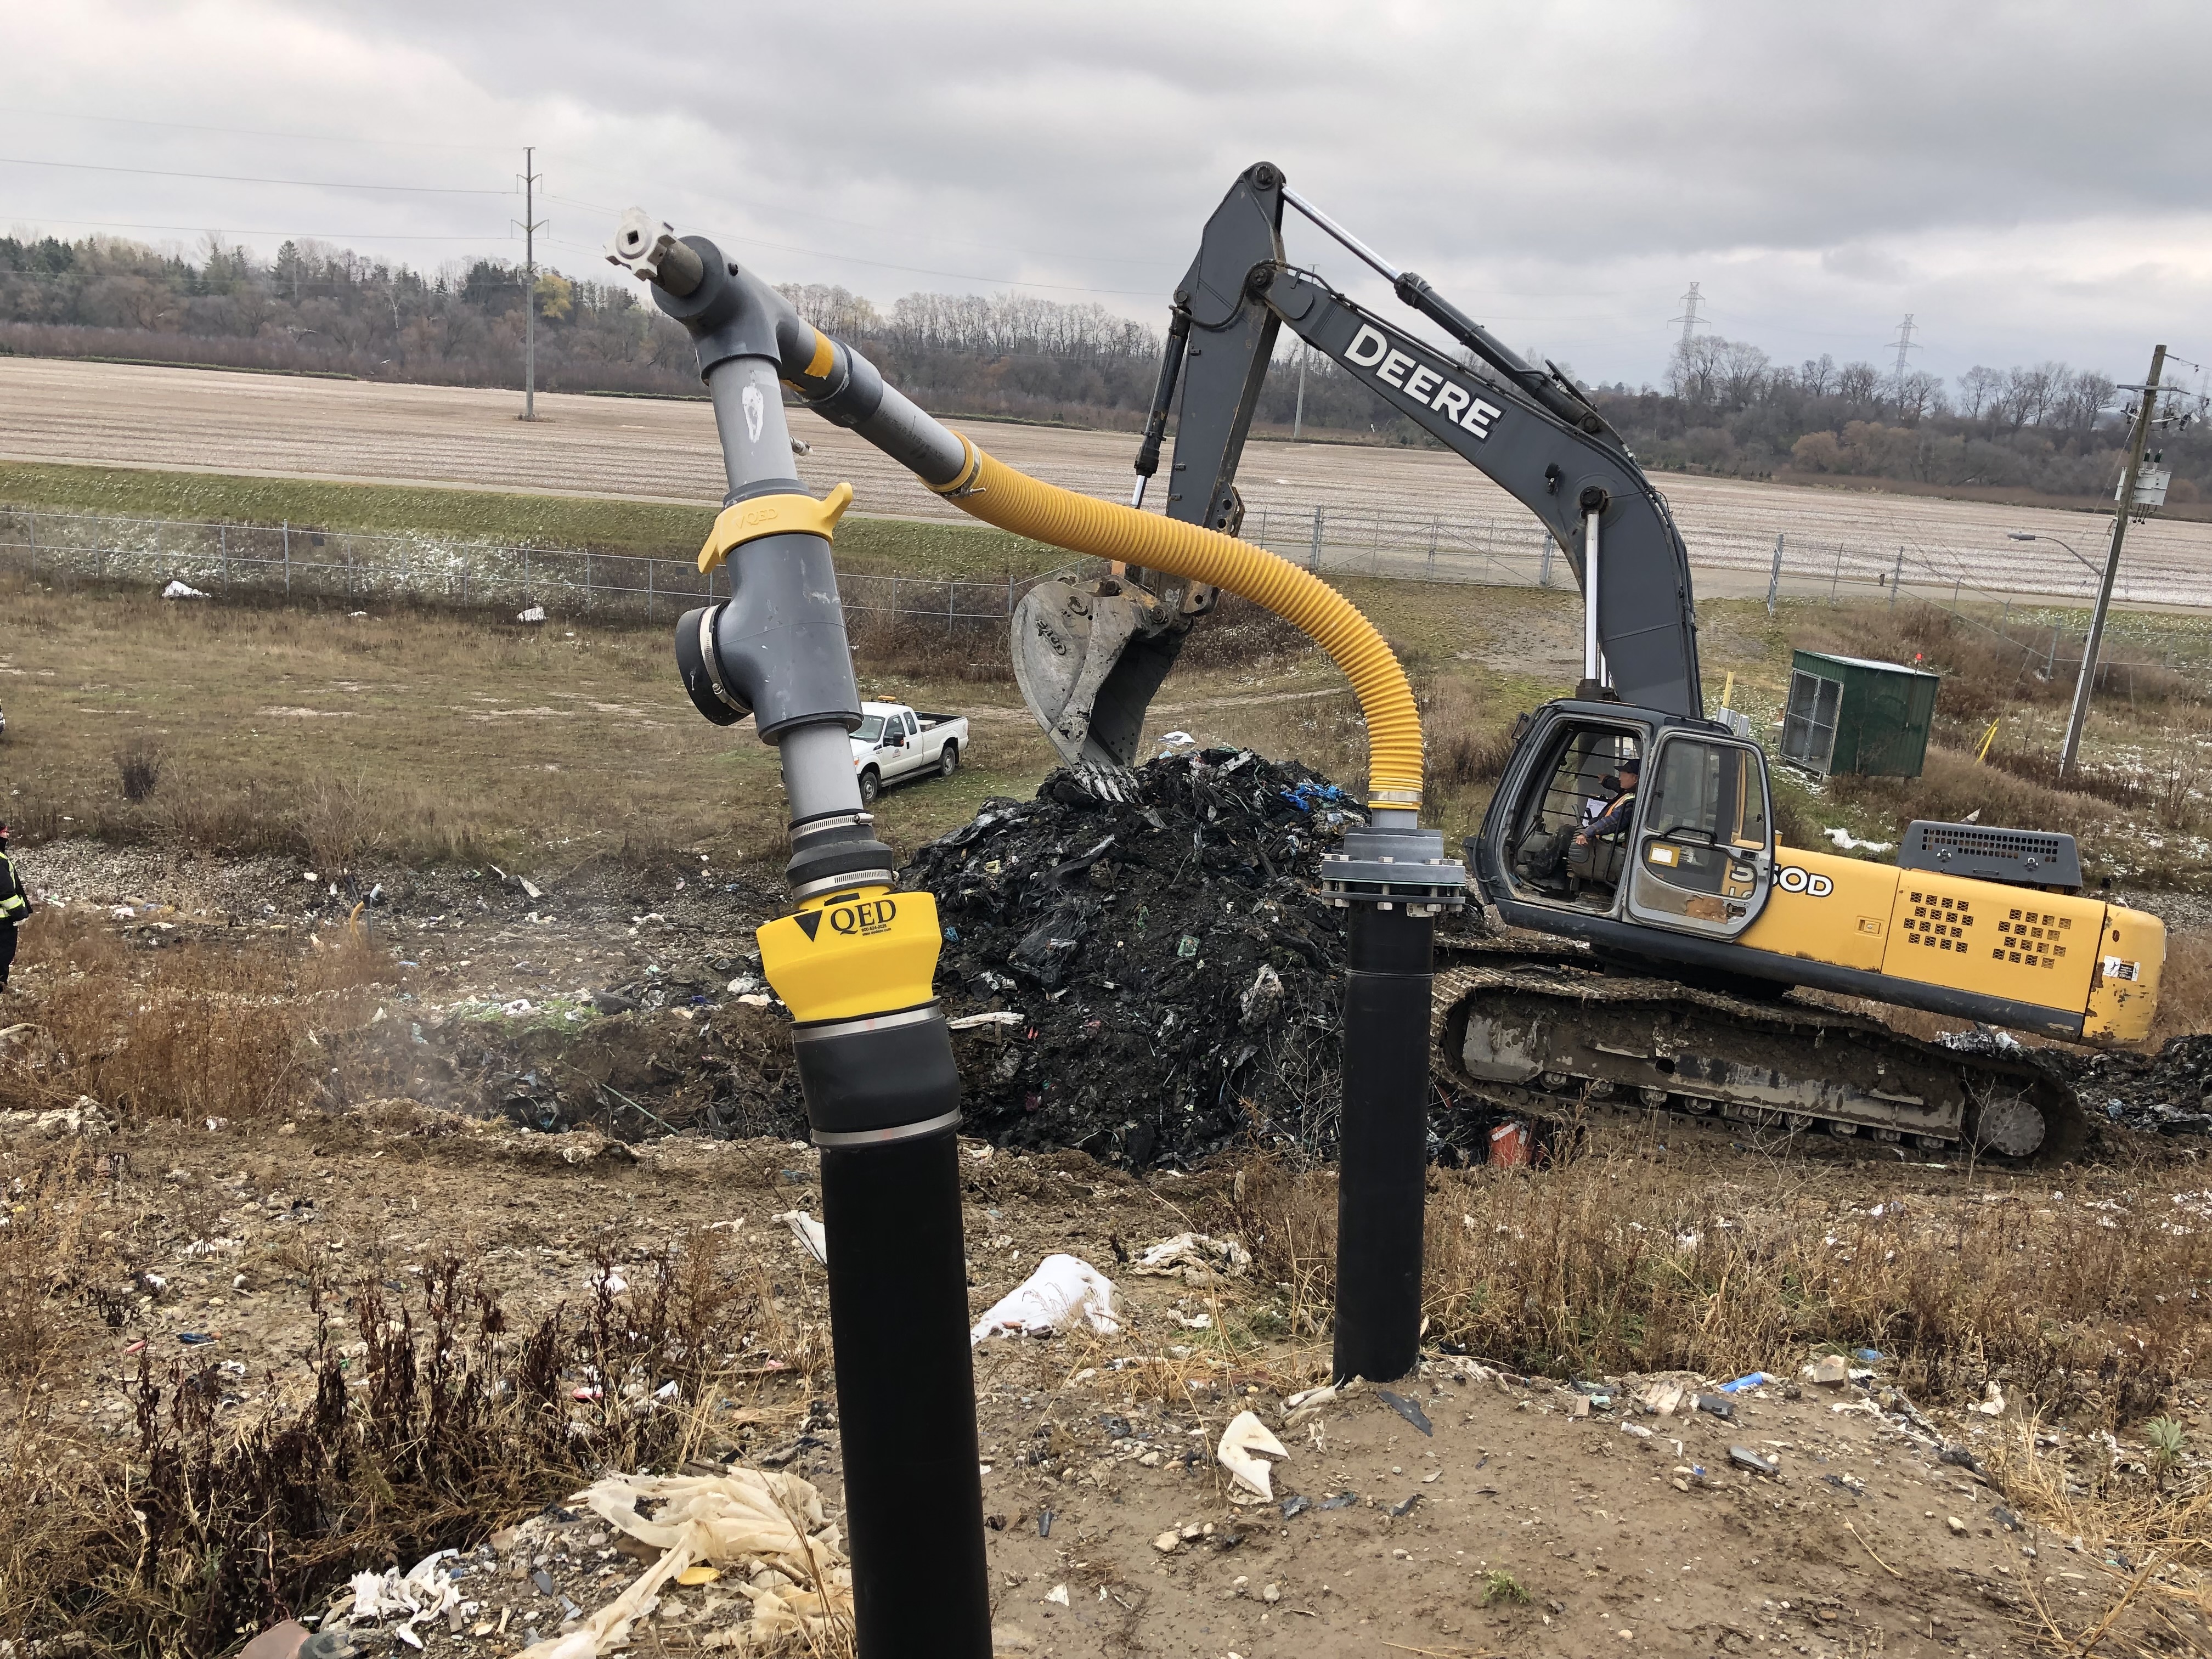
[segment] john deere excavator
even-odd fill
[[[2072,838],[2035,830],[1916,821],[1893,866],[1777,845],[1765,753],[1705,714],[1687,555],[1664,501],[1591,400],[1557,366],[1531,367],[1413,273],[1396,269],[1293,191],[1267,163],[1246,170],[1214,213],[1174,301],[1164,360],[1138,458],[1133,504],[1141,505],[1181,391],[1164,511],[1170,518],[1236,535],[1243,516],[1235,475],[1279,331],[1285,325],[1523,503],[1563,549],[1584,594],[1584,676],[1576,695],[1523,714],[1497,794],[1467,848],[1474,885],[1512,930],[1456,947],[1438,968],[1432,1032],[1455,1095],[1505,1111],[1555,1119],[1592,1107],[1666,1112],[2044,1163],[2079,1147],[2086,1126],[2073,1094],[2015,1043],[1956,1049],[1904,1036],[1879,1021],[1789,994],[1800,987],[2088,1045],[2126,1043],[2148,1033],[2165,950],[2160,920],[2086,895]],[[1100,579],[1045,583],[1024,599],[1013,623],[1016,671],[1030,705],[1064,757],[1106,777],[1136,761],[1146,708],[1213,591],[1139,568],[1115,568]],[[1390,282],[1398,298],[1455,343],[1440,351],[1286,261],[1280,229],[1288,206]]]

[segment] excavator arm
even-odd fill
[[[1245,171],[1208,221],[1197,257],[1176,292],[1166,356],[1136,464],[1138,503],[1157,471],[1166,423],[1178,388],[1182,397],[1164,508],[1168,517],[1237,534],[1243,514],[1234,477],[1281,327],[1287,327],[1528,507],[1565,550],[1586,599],[1584,688],[1663,712],[1703,718],[1692,586],[1686,550],[1663,500],[1589,399],[1557,368],[1533,368],[1413,273],[1395,269],[1289,190],[1279,168],[1262,162]],[[1026,599],[1015,627],[1016,666],[1032,708],[1069,759],[1130,764],[1139,744],[1144,708],[1211,595],[1173,592],[1131,570],[1096,583],[1046,583]],[[1297,210],[1392,281],[1399,297],[1459,342],[1465,362],[1407,333],[1285,259],[1280,228],[1285,204]]]

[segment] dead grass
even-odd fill
[[[374,861],[485,863],[546,872],[605,854],[625,859],[684,848],[781,861],[784,808],[775,755],[747,726],[724,732],[699,720],[676,684],[667,627],[566,622],[532,630],[493,616],[375,607],[372,614],[239,602],[178,607],[140,593],[56,591],[0,575],[0,605],[10,619],[0,658],[9,726],[4,750],[19,849],[64,836],[178,846],[209,854],[295,857],[331,874]],[[857,663],[864,686],[931,707],[975,708],[977,687],[1004,678],[1005,641],[998,629],[903,620],[876,638],[863,623]],[[1018,726],[990,724],[953,783],[887,794],[878,816],[896,844],[909,846],[965,819],[986,794],[1028,793],[1044,769],[1048,747]],[[125,758],[156,754],[161,769],[136,797],[120,783]],[[86,766],[86,756],[117,755],[118,769]]]
[[[2002,1377],[2008,1392],[2081,1423],[2101,1427],[2149,1413],[2200,1349],[2212,1319],[2189,1291],[2212,1270],[2212,1234],[2172,1203],[2176,1193],[2201,1192],[2202,1176],[2097,1181],[2056,1202],[2039,1192],[1889,1200],[1878,1218],[1836,1200],[1832,1175],[1790,1173],[1712,1182],[1632,1153],[1601,1149],[1540,1171],[1431,1171],[1425,1280],[1430,1334],[1519,1369],[1561,1376],[1683,1369],[1723,1376],[1760,1367],[1786,1370],[1813,1345],[1873,1346],[1895,1357],[1896,1376],[1916,1398],[1975,1397],[1986,1378]],[[1238,1218],[1255,1240],[1261,1273],[1307,1309],[1330,1300],[1336,1194],[1331,1173],[1255,1169]]]
[[[88,1098],[125,1124],[161,1119],[253,1121],[289,1114],[313,1091],[307,1048],[312,1027],[349,1024],[364,993],[401,978],[390,954],[350,930],[335,946],[316,945],[305,959],[200,939],[161,950],[131,945],[102,923],[78,913],[49,911],[25,935],[21,983],[35,988],[15,1017],[29,1029],[0,1053],[0,1109],[54,1110]]]
[[[95,1651],[210,1656],[234,1648],[239,1633],[315,1607],[352,1571],[477,1543],[490,1532],[577,1488],[603,1469],[674,1466],[702,1450],[726,1392],[747,1391],[728,1363],[759,1332],[773,1292],[732,1270],[716,1234],[696,1233],[647,1261],[623,1266],[635,1290],[619,1290],[613,1258],[602,1258],[588,1306],[557,1309],[531,1330],[512,1331],[499,1300],[459,1257],[433,1262],[412,1290],[392,1292],[373,1277],[347,1287],[351,1344],[319,1300],[313,1394],[295,1406],[270,1405],[247,1426],[234,1427],[219,1409],[224,1386],[217,1367],[143,1362],[125,1388],[136,1411],[136,1446],[129,1464],[91,1472],[51,1437],[18,1436],[15,1458],[0,1463],[0,1632],[35,1639],[76,1629]]]

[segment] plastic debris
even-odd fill
[[[1421,1495],[1417,1492],[1389,1508],[1387,1512],[1392,1518],[1401,1518],[1407,1514],[1420,1502]]]
[[[1725,1395],[1735,1395],[1779,1380],[1763,1371],[1755,1371],[1719,1385],[1719,1392]]]
[[[1824,1355],[1805,1367],[1802,1374],[1807,1381],[1826,1386],[1841,1386],[1848,1381],[1849,1367],[1843,1355],[1837,1354]]]
[[[1265,1460],[1285,1458],[1289,1454],[1278,1438],[1255,1413],[1247,1409],[1232,1419],[1223,1433],[1216,1450],[1217,1460],[1236,1481],[1264,1500],[1273,1501],[1272,1464]]]
[[[1376,1392],[1378,1398],[1389,1407],[1425,1437],[1432,1437],[1432,1425],[1420,1406],[1412,1400],[1388,1389],[1378,1389]]]
[[[786,1223],[795,1239],[820,1265],[827,1266],[826,1231],[823,1224],[804,1211],[795,1210],[771,1216],[770,1220]]]
[[[1116,1334],[1121,1328],[1114,1311],[1115,1286],[1092,1266],[1071,1255],[1055,1254],[1046,1257],[1026,1281],[999,1301],[971,1329],[971,1346],[996,1334],[1048,1334],[1081,1316],[1095,1334]]]
[[[2007,1409],[2007,1401],[2000,1383],[1995,1379],[1990,1379],[1985,1382],[1984,1399],[1970,1408],[1986,1416],[1996,1417],[2002,1416]]]
[[[1195,1287],[1214,1283],[1218,1279],[1239,1275],[1249,1269],[1252,1259],[1249,1251],[1235,1240],[1217,1240],[1202,1233],[1183,1232],[1146,1248],[1130,1265],[1130,1273],[1142,1276],[1179,1276]]]
[[[1778,1477],[1780,1471],[1778,1461],[1766,1457],[1753,1449],[1739,1445],[1732,1445],[1729,1449],[1729,1457],[1732,1463],[1761,1475]]]
[[[763,1645],[781,1640],[816,1647],[833,1631],[849,1630],[853,1613],[851,1579],[838,1528],[826,1521],[817,1489],[797,1476],[736,1468],[722,1476],[610,1475],[569,1499],[571,1506],[586,1506],[630,1537],[664,1552],[659,1560],[572,1632],[526,1647],[522,1659],[592,1659],[627,1644],[632,1624],[654,1605],[661,1587],[697,1565],[766,1568],[746,1589],[750,1620],[744,1628],[748,1641]],[[650,1521],[638,1512],[641,1504],[657,1504]]]
[[[1323,1511],[1340,1510],[1352,1506],[1358,1501],[1357,1492],[1347,1491],[1334,1495],[1323,1500],[1317,1507]]]
[[[518,623],[527,624],[544,624],[547,620],[546,611],[542,605],[532,605],[517,614],[515,619]]]
[[[415,1627],[457,1605],[462,1598],[446,1565],[459,1553],[449,1547],[423,1558],[403,1575],[396,1567],[380,1574],[363,1571],[350,1580],[353,1600],[347,1619],[351,1624],[399,1620],[391,1632],[419,1649],[421,1638],[414,1637]]]
[[[973,1030],[988,1026],[1017,1026],[1022,1023],[1023,1015],[1012,1011],[994,1011],[960,1017],[947,1022],[948,1029],[957,1031]]]
[[[1285,1520],[1290,1519],[1315,1507],[1312,1500],[1304,1494],[1295,1494],[1285,1498],[1280,1504],[1280,1514]]]
[[[169,600],[191,599],[207,599],[211,596],[204,592],[192,587],[180,580],[173,580],[161,590],[161,598]]]
[[[1735,1415],[1734,1401],[1724,1395],[1699,1394],[1695,1399],[1695,1409],[1719,1418],[1725,1421],[1734,1421]]]

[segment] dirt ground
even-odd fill
[[[1986,1455],[2020,1431],[2014,1419],[1911,1416],[1874,1362],[1865,1386],[1774,1382],[1733,1395],[1729,1421],[1689,1405],[1655,1416],[1638,1399],[1721,1378],[1601,1376],[1573,1389],[1431,1350],[1395,1405],[1365,1389],[1288,1424],[1285,1399],[1325,1378],[1319,1340],[1256,1340],[1251,1322],[1284,1289],[1238,1276],[1203,1287],[1128,1273],[1115,1255],[1221,1218],[1227,1174],[1140,1184],[1073,1154],[1028,1157],[963,1146],[971,1310],[979,1313],[1053,1251],[1078,1253],[1117,1279],[1121,1334],[986,1340],[975,1352],[992,1587],[1002,1650],[1043,1655],[1662,1654],[1996,1655],[2035,1639],[2034,1594],[2072,1629],[2108,1602],[2124,1559],[2021,1516],[1972,1463],[1937,1459],[1947,1443]],[[557,1307],[588,1308],[599,1285],[687,1236],[716,1239],[723,1271],[772,1278],[784,1319],[690,1409],[697,1468],[732,1458],[788,1468],[839,1500],[839,1439],[819,1357],[824,1275],[776,1215],[820,1209],[813,1154],[801,1143],[665,1139],[633,1152],[586,1133],[545,1137],[396,1101],[270,1128],[146,1130],[101,1142],[122,1156],[102,1208],[151,1238],[119,1329],[82,1317],[44,1404],[87,1460],[117,1456],[129,1442],[138,1355],[226,1366],[224,1413],[244,1424],[270,1401],[311,1397],[319,1352],[311,1287],[377,1279],[405,1304],[441,1256],[471,1261],[520,1328]],[[551,1511],[511,1535],[517,1516],[484,1516],[461,1628],[426,1627],[431,1652],[507,1655],[605,1601],[641,1569],[594,1517]],[[1247,1408],[1281,1431],[1273,1503],[1240,1498],[1212,1454],[1228,1418]],[[734,1598],[709,1588],[669,1592],[635,1650],[689,1650],[733,1617]],[[1924,1176],[1856,1176],[1853,1196],[1927,1188]],[[1718,1202],[1746,1197],[1735,1168],[1715,1171]],[[1437,1175],[1442,1218],[1459,1183],[1490,1177]],[[15,1137],[0,1152],[18,1169],[37,1146]],[[2173,1635],[2201,1643],[2194,1614],[2174,1612]],[[1769,1459],[1778,1473],[1753,1472],[1734,1448]]]
[[[428,481],[544,493],[623,495],[690,502],[719,500],[724,482],[710,415],[702,403],[553,394],[540,398],[538,422],[519,422],[513,393],[24,358],[0,359],[0,458],[416,483]],[[1707,592],[1765,593],[1767,556],[1778,532],[1788,534],[1793,588],[1823,592],[1836,546],[1845,544],[1844,589],[1905,547],[1912,580],[1948,584],[1953,573],[1995,595],[2016,589],[2085,598],[2084,573],[2057,544],[2008,542],[2013,530],[2094,541],[2100,526],[2083,514],[2039,508],[1671,475],[1661,479]],[[1255,536],[1261,513],[1293,519],[1320,505],[1340,520],[1380,509],[1528,523],[1521,507],[1458,459],[1437,451],[1255,441],[1240,478]],[[973,422],[999,458],[1059,484],[1110,499],[1127,499],[1134,441],[1127,434]],[[792,430],[813,447],[797,470],[812,489],[852,481],[860,512],[912,517],[961,517],[864,442],[811,416],[794,413]],[[2121,598],[2166,604],[2212,604],[2205,577],[2212,525],[2156,520],[2131,532]]]

